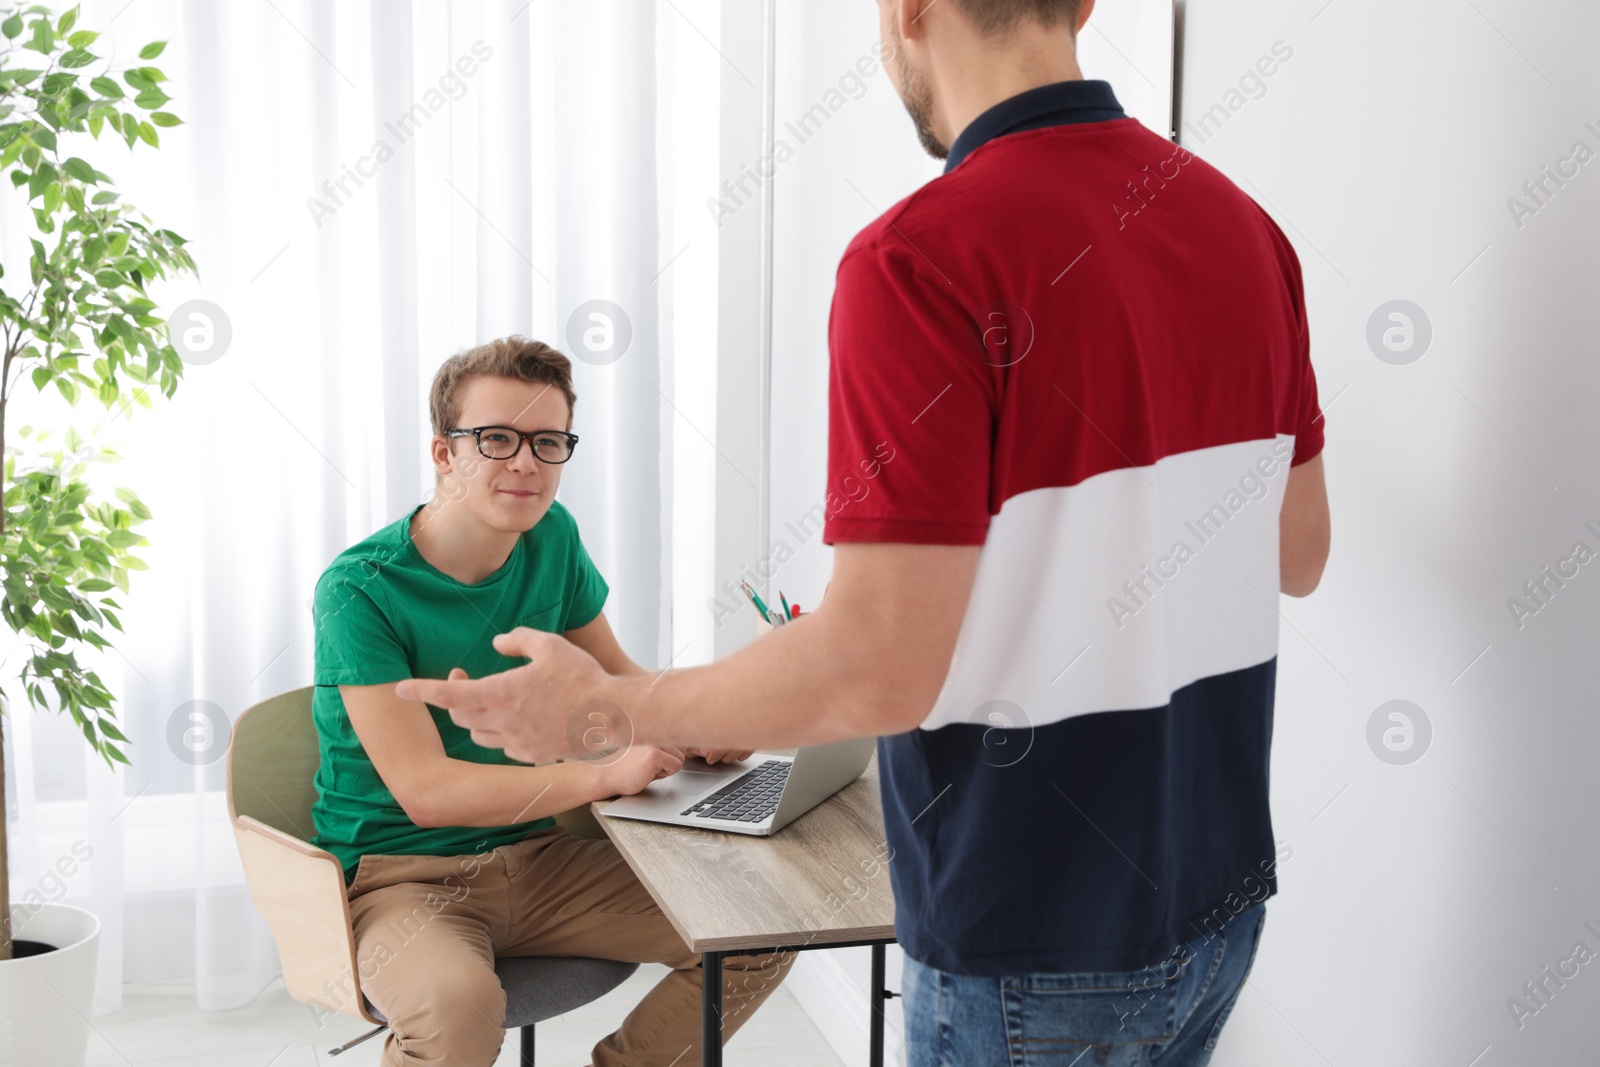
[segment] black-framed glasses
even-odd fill
[[[518,453],[525,438],[535,458],[549,464],[563,464],[570,458],[579,439],[577,435],[563,431],[545,430],[526,432],[503,426],[485,426],[473,428],[456,428],[446,431],[445,436],[453,438],[470,435],[474,437],[481,455],[492,460],[508,460]]]

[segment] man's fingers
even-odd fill
[[[487,748],[504,749],[506,745],[506,738],[498,732],[486,730],[469,730],[469,737],[476,745]]]
[[[446,708],[451,720],[458,726],[474,731],[474,738],[479,734],[499,734],[490,724],[494,717],[488,708]]]
[[[487,679],[475,679],[464,678],[452,680],[424,679],[413,678],[401,681],[397,686],[396,693],[401,699],[418,700],[440,708],[468,710],[474,710],[482,706],[481,696]]]
[[[497,635],[492,640],[493,647],[504,655],[535,659],[535,654],[543,650],[548,639],[559,636],[527,627],[517,627],[509,632]]]

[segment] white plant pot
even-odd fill
[[[54,946],[56,950],[33,956],[0,961],[0,1067],[84,1067],[94,987],[100,922],[90,911],[53,902],[37,905],[13,905],[11,911],[13,938],[18,941],[36,941]]]

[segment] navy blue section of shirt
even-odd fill
[[[1006,976],[1034,973],[1123,972],[1160,964],[1181,944],[1218,928],[1233,914],[1276,893],[1276,851],[1267,804],[1276,657],[1255,666],[1202,679],[1179,689],[1166,707],[1085,714],[1031,729],[954,724],[879,739],[878,752],[898,941],[909,955],[930,966],[962,975]]]

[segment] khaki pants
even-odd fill
[[[593,1067],[691,1067],[701,1056],[701,956],[690,951],[610,841],[575,837],[560,825],[483,854],[456,856],[363,855],[348,891],[363,993],[390,1021],[382,1056],[384,1067],[428,1064],[455,1067],[491,1067],[499,1053],[504,1035],[505,995],[492,966],[498,956],[585,956],[636,962],[658,962],[673,968],[592,1052]],[[730,1037],[775,989],[793,962],[792,953],[724,958],[724,1038]]]

